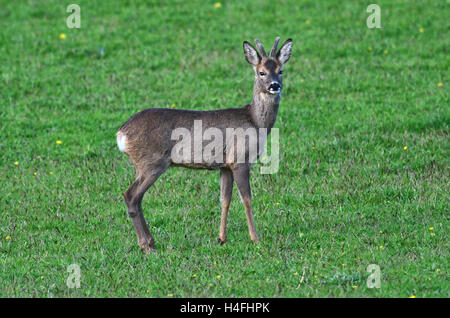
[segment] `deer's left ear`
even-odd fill
[[[277,54],[277,58],[281,64],[285,64],[289,59],[291,55],[292,49],[292,39],[287,39],[289,40],[286,40],[280,49]]]

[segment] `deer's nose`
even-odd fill
[[[272,82],[269,87],[269,90],[276,91],[280,90],[281,87],[279,83],[277,82]]]

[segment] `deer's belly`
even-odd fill
[[[205,162],[199,163],[188,162],[184,163],[178,163],[172,162],[172,166],[189,168],[190,169],[198,169],[215,170],[226,167],[228,166],[224,163],[214,163],[216,162],[210,163]]]

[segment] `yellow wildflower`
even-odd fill
[[[217,275],[217,279],[221,279],[222,276],[221,275]]]
[[[403,147],[404,152],[405,151],[409,148],[405,145],[404,147]]]
[[[14,165],[18,166],[20,164],[18,163],[20,162],[16,161],[15,160]]]
[[[429,230],[432,231],[435,229],[432,227],[430,227]]]
[[[62,141],[60,140],[58,140],[57,139],[56,144],[60,144],[58,145],[62,144]]]
[[[412,295],[408,298],[416,298],[416,296],[414,295]]]
[[[62,40],[66,39],[66,34],[65,33],[61,33],[59,36],[60,39]]]
[[[9,235],[5,237],[5,240],[10,240],[11,238],[11,236]]]
[[[419,28],[419,32],[422,33],[424,32],[424,29],[423,28]]]
[[[443,85],[442,81],[441,83],[440,81],[437,85],[438,87],[442,87]]]
[[[220,2],[216,2],[214,5],[214,9],[215,7],[216,9],[222,7],[222,4]]]

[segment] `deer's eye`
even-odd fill
[[[267,74],[264,72],[259,72],[260,76],[264,76]]]
[[[280,75],[284,73],[283,72],[281,69],[279,72]]]

